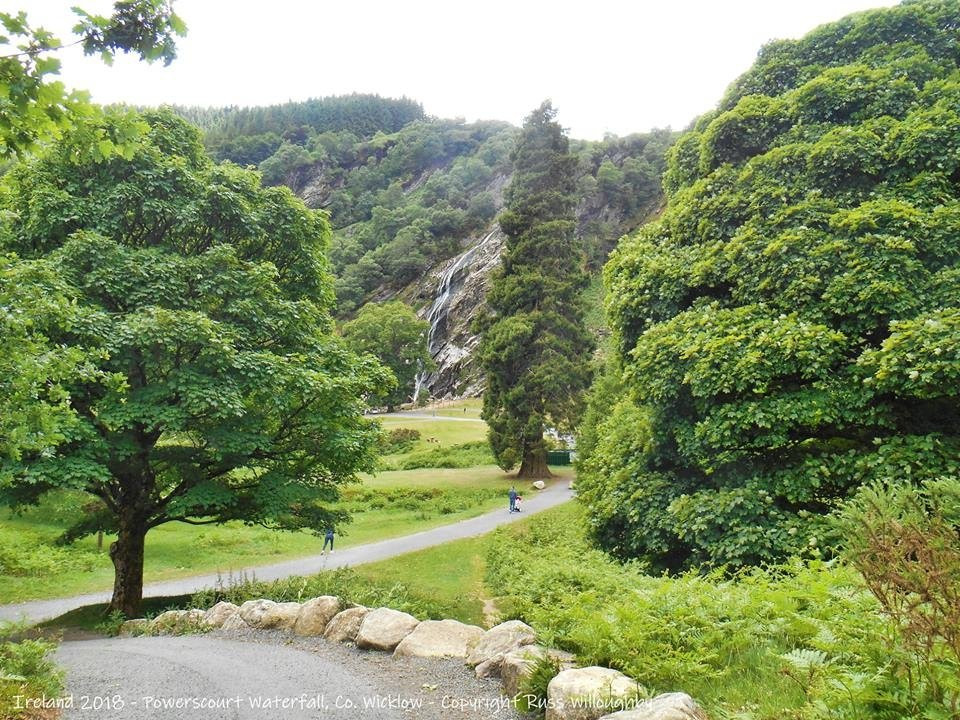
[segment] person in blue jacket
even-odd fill
[[[326,529],[324,544],[323,547],[322,554],[325,553],[329,543],[330,551],[331,555],[333,551],[334,537],[334,530],[331,526]]]
[[[515,511],[515,507],[516,501],[518,494],[515,487],[511,486],[509,493],[509,510],[511,513]]]

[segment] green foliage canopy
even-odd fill
[[[23,290],[7,290],[22,347],[16,359],[28,379],[46,374],[45,362],[58,366],[58,353],[83,355],[87,364],[65,373],[51,390],[57,412],[71,415],[54,434],[31,431],[0,464],[0,501],[13,507],[34,502],[48,491],[64,488],[84,490],[100,500],[108,518],[85,516],[67,534],[68,540],[108,523],[120,535],[111,552],[117,572],[113,605],[127,614],[137,611],[142,583],[143,539],[149,529],[167,521],[210,523],[236,519],[281,529],[320,528],[344,519],[326,509],[338,486],[371,465],[378,429],[362,418],[362,397],[388,380],[373,359],[357,359],[331,333],[332,288],[325,255],[330,229],[323,216],[308,210],[285,188],[263,189],[256,174],[230,165],[213,165],[205,155],[197,130],[169,112],[147,113],[139,120],[149,128],[128,160],[118,156],[99,162],[84,154],[86,132],[68,133],[58,145],[9,173],[3,185],[3,249],[21,256],[3,269],[26,282]],[[44,312],[51,301],[71,306],[65,321],[46,322]],[[37,338],[58,349],[51,358],[28,352]],[[104,133],[113,132],[113,117],[103,119]]]
[[[0,12],[0,126],[0,158],[23,154],[42,140],[58,137],[67,126],[97,114],[97,109],[89,104],[86,93],[75,91],[68,92],[62,83],[49,79],[60,71],[60,61],[52,55],[62,46],[61,41],[44,29],[31,27],[25,12],[14,13]],[[132,52],[148,62],[161,60],[168,65],[176,56],[174,37],[186,35],[186,25],[173,11],[171,0],[117,0],[111,17],[93,15],[78,8],[73,9],[81,17],[74,29],[86,54],[99,53],[105,62],[111,63],[116,52]],[[94,134],[90,139],[94,151],[106,155],[115,150],[112,141],[118,136],[124,139],[138,128],[128,123],[122,130],[116,127],[113,139]]]
[[[607,267],[608,312],[617,337],[620,368],[629,399],[619,430],[599,439],[579,483],[593,508],[594,530],[606,546],[669,568],[763,563],[822,544],[816,521],[869,478],[920,481],[960,472],[960,421],[956,381],[960,366],[960,202],[960,52],[957,4],[928,0],[857,14],[820,28],[801,40],[776,42],[763,49],[755,66],[734,83],[718,109],[701,117],[670,151],[665,181],[670,203],[662,218],[623,242]]]
[[[348,347],[358,353],[371,355],[392,371],[396,381],[394,385],[381,388],[372,399],[380,400],[390,408],[410,399],[414,389],[415,379],[418,372],[432,370],[433,364],[427,345],[429,322],[419,319],[411,307],[400,301],[391,301],[383,303],[368,303],[362,307],[356,318],[343,325],[342,332]]]
[[[481,342],[476,353],[487,380],[483,409],[495,458],[504,470],[520,464],[520,477],[548,476],[543,435],[546,427],[570,428],[579,411],[583,393],[591,381],[589,360],[592,342],[583,321],[582,292],[588,280],[583,268],[583,249],[575,234],[575,157],[568,152],[569,144],[548,101],[528,116],[512,154],[514,177],[506,193],[507,210],[500,216],[500,224],[507,237],[501,268],[496,274],[487,298],[488,316],[480,319]]]

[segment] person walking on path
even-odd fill
[[[331,555],[333,551],[334,539],[334,531],[332,527],[328,527],[325,534],[325,538],[323,547],[322,554],[326,553],[328,542],[330,549]]]
[[[516,501],[518,494],[514,486],[511,486],[508,496],[509,498],[509,510],[511,513],[515,511],[515,507]]]

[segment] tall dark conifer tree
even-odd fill
[[[508,237],[501,270],[495,278],[487,299],[488,312],[480,322],[482,334],[479,358],[486,375],[483,416],[490,426],[489,439],[499,465],[507,471],[519,464],[519,478],[549,478],[544,432],[547,427],[570,429],[579,413],[584,391],[590,380],[591,337],[585,328],[581,295],[587,282],[581,246],[575,235],[575,158],[569,152],[568,139],[555,119],[556,112],[548,100],[527,117],[512,156],[514,175],[506,194],[506,210],[500,217],[500,226]]]

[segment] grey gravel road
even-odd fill
[[[570,500],[573,496],[567,480],[553,480],[544,491],[524,496],[524,512],[511,514],[506,509],[507,501],[504,497],[504,509],[495,511],[473,518],[409,535],[339,550],[331,555],[315,555],[269,565],[237,568],[223,568],[221,573],[196,576],[145,585],[144,597],[188,594],[213,587],[230,573],[236,576],[246,572],[260,580],[273,580],[291,576],[312,574],[325,570],[377,561],[455,540],[484,534],[498,527]],[[109,602],[110,592],[102,592],[48,600],[41,600],[0,606],[0,620],[23,620],[33,623],[58,616],[73,609],[91,604]]]
[[[397,658],[385,653],[360,651],[352,646],[329,643],[320,638],[298,638],[260,631],[239,634],[218,633],[172,637],[118,638],[63,642],[55,659],[67,669],[65,696],[73,705],[64,709],[63,719],[116,720],[249,720],[317,718],[391,720],[396,718],[485,720],[495,718],[509,720],[518,717],[500,696],[499,680],[477,680],[461,661]]]

